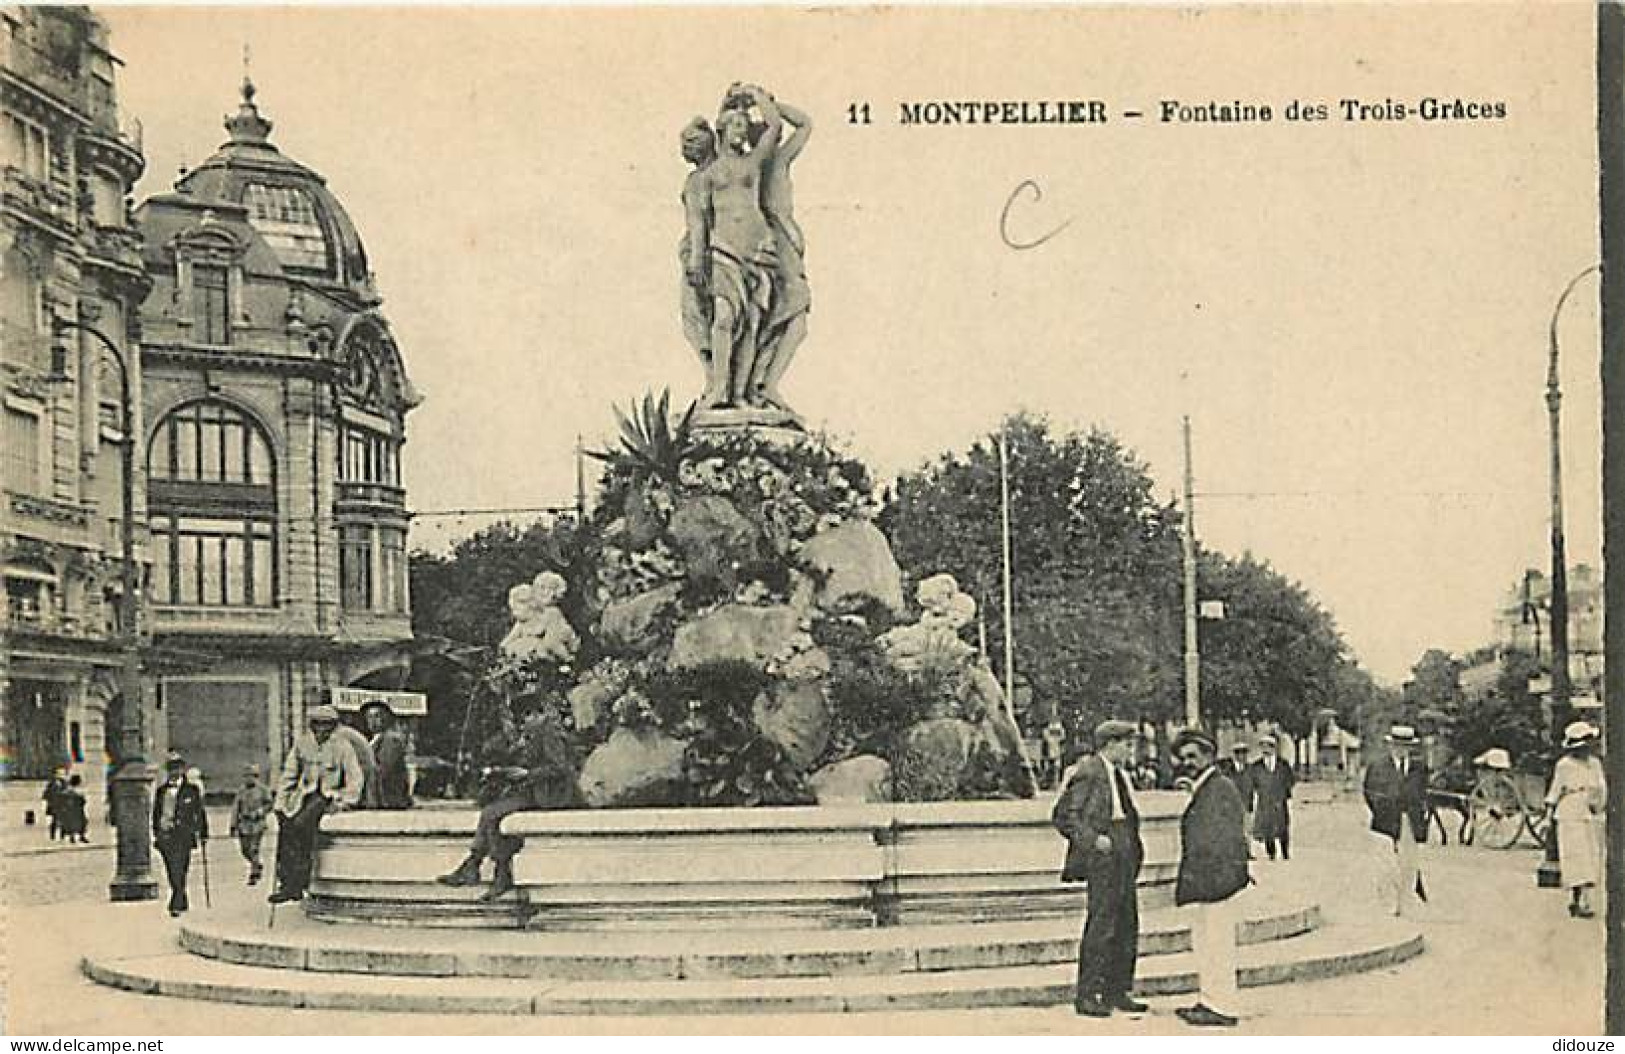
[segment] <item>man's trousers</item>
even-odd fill
[[[1137,841],[1123,821],[1112,824],[1112,849],[1108,852],[1094,851],[1087,878],[1087,913],[1079,947],[1076,1000],[1100,997],[1109,1001],[1132,992],[1138,947],[1138,915],[1136,882],[1140,862]]]
[[[1186,905],[1191,931],[1193,957],[1199,976],[1199,1003],[1221,1013],[1236,1014],[1238,999],[1236,948],[1236,927],[1237,923],[1236,898],[1221,901]]]
[[[278,813],[279,829],[276,864],[277,889],[299,896],[307,889],[311,876],[316,840],[321,820],[329,805],[328,799],[319,794],[313,793],[306,797],[292,818]]]

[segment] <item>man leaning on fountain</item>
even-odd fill
[[[285,759],[274,802],[279,824],[276,867],[276,887],[268,899],[274,904],[302,899],[310,881],[316,838],[323,815],[355,806],[360,802],[364,777],[360,762],[350,742],[334,734],[339,724],[338,713],[331,705],[318,705],[308,712],[309,731],[298,736]]]
[[[1138,812],[1124,767],[1132,759],[1136,733],[1133,723],[1107,719],[1094,729],[1095,754],[1080,762],[1053,807],[1052,822],[1069,842],[1061,880],[1087,883],[1087,914],[1080,942],[1074,1008],[1079,1015],[1105,1018],[1114,1010],[1143,1013],[1148,1007],[1131,997],[1138,949],[1137,877],[1143,858]]]

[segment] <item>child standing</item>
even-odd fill
[[[267,817],[272,809],[271,793],[259,782],[260,768],[251,764],[245,771],[243,785],[234,798],[229,832],[238,839],[240,851],[250,867],[247,884],[256,885],[262,875],[261,846]]]
[[[62,797],[67,787],[66,770],[58,766],[53,772],[43,791],[44,810],[48,820],[49,836],[52,840],[57,840],[61,832],[60,812]]]
[[[60,794],[58,800],[58,820],[63,838],[71,842],[88,843],[86,832],[88,825],[86,803],[86,797],[82,790],[82,777],[77,773],[70,776],[66,787]]]

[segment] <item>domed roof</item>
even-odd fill
[[[242,205],[249,223],[270,248],[286,271],[310,279],[337,283],[371,299],[372,291],[370,271],[365,251],[354,224],[321,175],[282,154],[269,138],[273,125],[254,104],[255,86],[245,77],[239,110],[224,121],[229,137],[216,153],[176,182],[176,189],[200,200],[220,200]]]

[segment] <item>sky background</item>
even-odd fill
[[[1144,459],[1165,496],[1181,484],[1180,415],[1193,419],[1200,537],[1225,552],[1251,551],[1306,587],[1333,613],[1363,665],[1395,683],[1428,645],[1464,651],[1491,639],[1493,610],[1526,566],[1548,563],[1546,348],[1551,307],[1568,279],[1597,258],[1592,8],[1570,5],[936,11],[111,8],[105,12],[122,59],[121,106],[144,123],[148,196],[221,144],[249,43],[259,102],[281,150],[324,174],[359,226],[411,375],[427,401],[410,416],[406,465],[412,506],[424,510],[542,505],[572,500],[574,436],[608,440],[611,405],[668,386],[679,401],[698,393],[701,373],[678,327],[679,130],[735,80],[756,81],[812,114],[817,128],[793,175],[814,301],[810,335],[783,386],[796,407],[887,477],[969,444],[1017,408],[1048,414],[1059,427],[1107,427]],[[1600,562],[1600,449],[1597,284],[1588,278],[1560,317],[1570,558]],[[899,100],[1103,98],[1115,119],[1101,127],[899,128]],[[1334,118],[1339,98],[1418,100],[1424,96],[1506,102],[1504,122],[1349,124]],[[1224,127],[1120,121],[1121,109],[1155,111],[1161,99],[1270,102],[1274,124]],[[999,213],[1014,188],[1030,178],[1045,194],[1011,214],[1018,235],[1071,225],[1041,248],[1014,253],[999,239]],[[420,520],[414,542],[435,548],[489,519]],[[1294,97],[1333,105],[1333,121],[1289,125],[1280,111]],[[868,100],[876,123],[848,125],[847,107]]]

